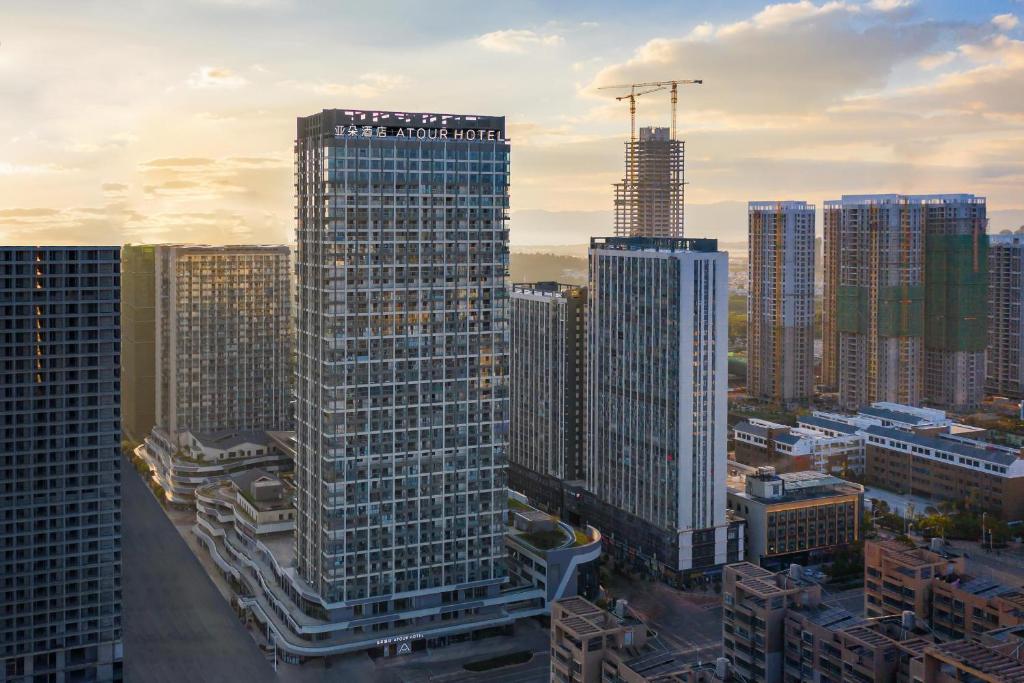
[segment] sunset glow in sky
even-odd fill
[[[895,0],[804,1],[765,6],[763,2],[415,2],[333,3],[292,0],[11,1],[0,9],[0,244],[117,243],[129,241],[284,242],[293,240],[292,146],[296,117],[332,107],[506,115],[512,144],[512,243],[580,243],[581,230],[539,230],[538,224],[593,222],[592,234],[607,232],[611,187],[622,171],[622,141],[628,134],[627,107],[597,85],[673,78],[703,78],[705,85],[681,89],[681,128],[687,144],[688,213],[700,216],[699,205],[737,206],[751,199],[805,199],[817,204],[846,192],[971,192],[988,197],[993,231],[1024,224],[1024,15],[1021,1]],[[659,92],[640,99],[640,123],[668,125],[668,98]],[[727,237],[746,233],[741,214],[736,225],[703,225],[692,234]]]

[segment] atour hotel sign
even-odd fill
[[[337,125],[334,132],[336,138],[383,138],[388,137],[399,138],[440,140],[497,141],[504,141],[503,131],[490,129],[464,129],[405,127]]]

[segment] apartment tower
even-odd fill
[[[203,245],[157,245],[154,260],[156,343],[156,428],[175,447],[184,433],[207,433],[228,430],[289,430],[293,424],[292,390],[294,379],[289,248],[282,245],[207,246]]]
[[[590,291],[588,322],[586,480],[589,491],[615,511],[614,516],[639,521],[637,533],[617,541],[639,543],[642,537],[666,538],[656,560],[679,572],[723,564],[727,557],[726,481],[727,317],[727,256],[713,239],[633,238],[592,238],[589,251]]]
[[[1024,289],[1022,285],[1024,270],[1024,235],[1019,234],[993,235],[990,239],[989,257],[988,344],[986,359],[986,391],[991,394],[1019,399],[1024,397],[1024,337],[1022,333],[1022,310],[1024,306]]]
[[[5,371],[0,376],[0,520],[0,631],[0,679],[7,681],[122,681],[121,526],[120,442],[121,438],[120,317],[120,268],[118,247],[4,247],[0,249],[0,353]]]
[[[509,153],[504,117],[338,110],[334,109],[298,119],[296,144],[298,310],[296,476],[297,496],[296,571],[326,605],[328,618],[338,622],[374,614],[372,633],[352,638],[384,638],[400,632],[410,642],[512,622],[499,595],[506,578],[504,541],[507,504],[508,346],[507,228]]]
[[[748,367],[747,390],[750,395],[787,406],[807,402],[814,393],[814,360],[813,356],[815,215],[815,207],[801,201],[779,202],[749,202],[748,207],[749,246],[748,251]]]
[[[140,442],[149,434],[156,422],[155,411],[156,384],[155,379],[156,331],[155,316],[155,261],[156,247],[152,245],[128,245],[121,248],[121,277],[122,285],[121,318],[122,345],[121,368],[123,408],[122,413],[122,430],[125,438]]]
[[[925,402],[958,412],[979,406],[983,394],[988,272],[985,199],[967,194],[937,195],[846,195],[840,200],[825,202],[825,332],[823,384],[835,370],[841,407],[852,410],[878,400],[914,405]]]
[[[639,139],[626,142],[626,171],[623,180],[615,185],[615,236],[670,237],[682,238],[684,225],[684,142],[671,138],[669,127],[642,127]]]
[[[584,376],[586,287],[550,282],[514,284],[511,296],[511,361],[510,451],[509,486],[551,510],[559,509],[561,502],[561,482],[579,480],[583,477]]]

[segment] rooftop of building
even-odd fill
[[[951,552],[944,547],[940,550],[935,550],[925,547],[911,547],[898,540],[882,540],[878,541],[869,541],[883,550],[887,558],[909,568],[916,568],[944,564],[961,556],[957,553]]]
[[[1004,232],[1002,233],[989,235],[989,246],[1024,246],[1024,234],[1018,232],[1016,233]]]
[[[798,565],[793,565],[798,569],[774,573],[750,562],[741,562],[726,566],[736,573],[736,585],[740,586],[748,593],[763,598],[790,593],[816,584],[812,581],[804,577],[802,570]]]
[[[670,252],[688,251],[706,253],[713,253],[718,252],[718,240],[713,238],[640,237],[590,237],[590,250],[645,251]]]
[[[826,429],[842,433],[848,435],[856,435],[860,429],[857,426],[837,420],[831,419],[818,415],[798,416],[798,424],[807,425],[812,428]]]
[[[930,408],[923,408],[888,402],[876,402],[868,406],[862,407],[858,412],[859,414],[898,424],[905,424],[911,426],[921,426],[949,424],[951,422],[944,411]]]
[[[959,640],[935,645],[925,651],[929,654],[956,665],[957,667],[992,677],[988,680],[998,680],[1007,683],[1017,683],[1024,682],[1024,665],[1017,659],[976,641],[970,640]]]
[[[522,293],[562,298],[578,294],[582,291],[586,289],[585,285],[561,283],[554,281],[540,281],[536,282],[514,283],[512,287],[513,293]]]
[[[1020,458],[1019,450],[1009,448],[974,440],[962,438],[945,438],[941,435],[937,436],[930,436],[896,429],[877,426],[870,426],[865,430],[868,435],[895,441],[903,442],[948,453],[980,460],[1002,466],[1011,466]]]
[[[1024,615],[1024,593],[1021,588],[1012,587],[985,577],[973,576],[969,574],[960,574],[954,573],[940,577],[944,582],[954,587],[959,591],[982,598],[999,598],[1006,603],[1012,605]]]
[[[950,203],[954,202],[985,203],[985,198],[966,193],[948,193],[944,194],[882,194],[842,195],[841,199],[835,200],[827,200],[824,205],[831,206],[871,205],[880,204],[894,204],[904,202],[918,204]]]
[[[863,617],[859,616],[848,610],[837,607],[831,607],[820,604],[816,606],[810,606],[793,609],[793,612],[801,615],[808,621],[824,628],[832,630],[840,630],[862,625],[867,623]]]
[[[777,442],[793,446],[805,440],[812,441],[827,440],[837,438],[829,435],[810,426],[792,426],[756,418],[750,418],[739,422],[733,427],[733,431],[763,438],[767,438],[770,431],[774,432],[773,439]],[[835,429],[849,435],[854,435],[858,431],[855,427],[839,423],[844,429]],[[804,418],[800,418],[800,422],[804,422]]]
[[[633,626],[643,623],[631,614],[628,610],[624,618],[599,607],[579,596],[573,596],[556,601],[567,614],[559,621],[565,628],[580,637],[591,636],[601,632],[613,630],[623,626]]]
[[[830,474],[812,470],[776,474],[773,467],[759,467],[753,475],[747,474],[743,489],[730,489],[728,494],[749,500],[775,504],[830,498],[837,496],[859,495],[864,493],[864,486],[845,480]],[[777,481],[782,482],[782,491],[780,495],[762,496],[751,490],[750,484],[756,483],[759,479],[766,482]]]
[[[270,440],[266,431],[244,430],[222,430],[214,432],[192,432],[190,436],[205,448],[227,450],[244,444],[263,445],[269,445]]]
[[[436,129],[443,128],[469,130],[505,130],[505,116],[445,113],[384,111],[349,109],[326,109],[320,112],[297,119],[299,135],[303,135],[303,125],[324,122],[329,132],[333,133],[332,128],[337,125],[372,126],[386,126],[390,128],[406,127]]]
[[[774,201],[767,200],[763,201],[748,201],[748,212],[759,211],[796,210],[804,210],[815,211],[815,205],[801,200],[788,200]]]
[[[183,253],[200,253],[217,254],[263,252],[280,252],[291,253],[291,247],[286,244],[249,244],[219,245],[184,243],[165,243],[167,244],[143,245],[137,245],[142,246],[164,248],[170,248]]]

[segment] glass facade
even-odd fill
[[[398,614],[422,606],[450,603],[440,620],[486,614],[478,598],[495,595],[505,579],[503,535],[507,498],[508,345],[507,228],[509,153],[503,118],[329,110],[299,119],[295,155],[297,186],[297,507],[296,556],[299,575],[329,603],[348,614]],[[415,618],[375,624],[375,632],[416,624]],[[476,608],[458,609],[468,599],[476,599]]]

